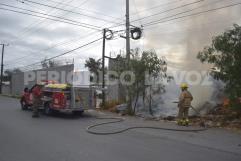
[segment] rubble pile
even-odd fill
[[[198,125],[203,122],[204,122],[207,127],[217,127],[231,129],[236,129],[240,131],[241,131],[241,111],[233,110],[227,107],[223,106],[219,106],[215,108],[206,115],[201,117],[197,117],[197,116],[189,118],[194,125]]]

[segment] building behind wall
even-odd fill
[[[59,73],[59,79],[57,79],[57,82],[60,83],[68,83],[67,81],[70,74],[71,76],[74,70],[74,65],[72,64],[68,65],[66,65],[54,67],[41,69],[32,71],[24,72],[20,72],[12,74],[11,78],[10,87],[10,93],[13,95],[20,95],[25,87],[31,88],[33,85],[37,83],[37,78],[33,79],[32,81],[28,81],[28,82],[26,85],[24,79],[24,75],[28,74],[29,73],[34,73],[36,74],[38,72],[46,73],[47,78],[48,77],[48,73],[53,71]]]

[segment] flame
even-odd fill
[[[226,107],[230,105],[230,100],[228,98],[224,98],[223,102],[223,106]]]

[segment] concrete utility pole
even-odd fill
[[[130,61],[130,27],[129,12],[129,0],[126,0],[126,53],[127,67],[129,70],[130,66],[129,68],[130,63],[129,65]],[[128,86],[127,87],[126,95],[127,101],[127,108],[130,109],[131,109],[131,104],[132,100],[131,100]]]
[[[106,99],[105,101],[106,98],[105,97],[105,47],[106,33],[106,29],[103,29],[103,40],[102,55],[102,105],[105,106]]]
[[[1,66],[1,73],[0,86],[0,94],[2,94],[2,90],[3,76],[3,66],[4,52],[4,48],[6,44],[1,44],[0,45],[2,45],[2,53]]]
[[[126,52],[127,64],[129,64],[130,58],[130,27],[129,12],[129,0],[126,0]]]

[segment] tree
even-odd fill
[[[128,94],[130,98],[129,99],[131,107],[128,109],[131,114],[135,114],[136,110],[136,105],[138,100],[140,96],[142,96],[143,104],[145,104],[145,100],[147,99],[149,103],[148,108],[149,108],[149,112],[152,116],[153,112],[151,103],[152,99],[152,93],[161,93],[165,91],[165,89],[164,91],[165,86],[159,82],[161,84],[158,84],[159,88],[157,91],[152,90],[152,85],[146,78],[147,74],[150,78],[156,79],[157,78],[164,80],[162,79],[167,79],[168,81],[172,79],[172,77],[168,76],[166,72],[167,72],[167,64],[164,58],[159,58],[154,50],[145,51],[141,53],[140,53],[139,49],[134,49],[136,50],[132,50],[132,57],[130,60],[129,65],[129,69],[126,63],[122,61],[121,66],[118,67],[119,72],[117,73],[120,73],[126,70],[130,70],[134,73],[135,77],[135,80],[133,84],[127,86],[127,88]],[[148,88],[149,89],[149,95],[146,94]],[[135,104],[132,106],[133,102]],[[128,78],[126,78],[127,80],[128,82]],[[124,59],[119,59],[122,60]]]
[[[211,71],[211,75],[214,79],[223,81],[225,84],[225,92],[228,96],[230,98],[231,104],[234,107],[239,107],[240,109],[240,103],[237,103],[237,99],[241,97],[241,26],[234,24],[232,29],[226,31],[222,34],[213,38],[211,46],[204,47],[203,51],[202,51],[198,53],[197,57],[202,63],[206,62],[213,65],[215,70]]]
[[[97,79],[97,82],[99,82],[99,71],[101,71],[101,62],[98,60],[93,59],[95,58],[89,58],[89,59],[85,61],[85,67],[87,67],[90,72],[96,75]]]

